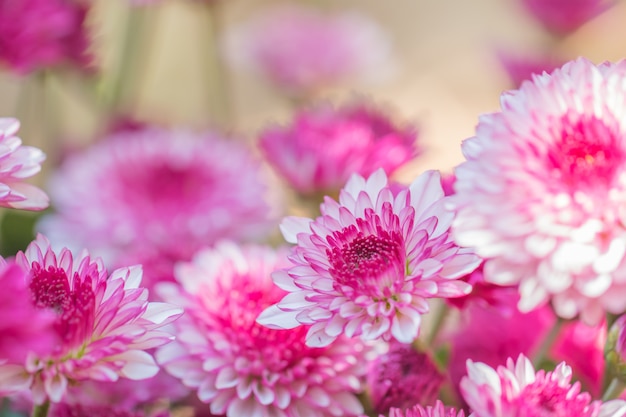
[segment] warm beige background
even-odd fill
[[[498,95],[509,86],[493,54],[495,46],[524,51],[547,47],[554,42],[524,12],[514,0],[320,0],[311,3],[328,10],[358,10],[370,16],[387,30],[394,45],[397,71],[393,77],[376,85],[347,85],[328,93],[330,98],[339,100],[351,97],[355,93],[363,93],[394,108],[402,118],[415,120],[420,126],[427,153],[404,172],[408,176],[427,168],[449,169],[461,159],[459,144],[462,139],[471,136],[479,114],[498,109]],[[140,59],[135,59],[136,80],[123,98],[121,106],[139,118],[169,124],[205,128],[211,124],[211,96],[214,85],[210,75],[210,61],[213,41],[207,8],[195,0],[163,0],[161,4],[144,10],[145,41],[142,45]],[[45,97],[35,82],[4,74],[0,78],[0,115],[18,115],[23,121],[22,137],[26,143],[37,143],[54,156],[62,146],[81,144],[92,139],[97,128],[100,109],[82,96],[80,86],[55,78],[49,79]],[[291,110],[287,101],[252,74],[229,72],[230,86],[233,96],[234,130],[253,141],[256,131],[270,121],[286,120]],[[555,47],[565,57],[586,56],[596,62],[619,59],[626,55],[626,37],[622,27],[626,17],[626,6],[622,2],[615,9],[601,16]],[[126,0],[101,0],[96,2],[91,18],[95,39],[95,47],[105,73],[114,71],[118,66],[128,8]],[[271,0],[224,0],[222,15],[224,28],[251,17],[258,11],[279,3]],[[107,88],[106,77],[99,88]],[[45,123],[41,123],[42,113],[46,113]]]

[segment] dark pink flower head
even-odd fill
[[[254,239],[263,235],[276,224],[271,221],[272,213],[266,200],[267,188],[259,164],[245,145],[235,140],[228,141],[212,134],[200,134],[187,131],[147,128],[120,132],[67,159],[52,180],[50,188],[58,212],[44,219],[41,228],[48,235],[70,247],[89,247],[91,251],[103,256],[108,264],[119,266],[141,263],[145,267],[146,287],[162,280],[173,281],[173,265],[178,261],[191,259],[194,252],[223,238]]]
[[[379,26],[364,16],[352,13],[325,15],[314,9],[295,4],[267,11],[255,20],[235,30],[227,40],[226,49],[230,60],[237,66],[249,68],[261,74],[275,85],[291,94],[300,94],[314,91],[318,88],[356,78],[372,78],[378,76],[381,70],[389,67],[390,55],[390,42]]]
[[[437,398],[440,387],[444,379],[428,355],[424,353],[416,351],[412,346],[393,342],[388,352],[377,357],[370,365],[368,370],[367,381],[370,398],[375,412],[386,414],[392,407],[399,408],[407,408],[417,404],[425,405],[431,403]]]
[[[389,187],[386,174],[380,169],[366,179],[354,174],[340,193],[339,202],[327,197],[320,208],[321,216],[316,219],[289,217],[283,221],[281,228],[286,241],[297,244],[289,257],[292,267],[273,273],[274,283],[290,293],[279,302],[264,311],[259,318],[260,323],[276,328],[294,328],[301,325],[308,325],[307,346],[328,346],[340,335],[359,336],[364,340],[395,339],[403,343],[411,343],[418,335],[423,315],[429,311],[428,299],[454,297],[469,293],[471,286],[458,279],[475,269],[480,261],[470,250],[454,244],[448,230],[455,214],[443,208],[447,201],[443,194],[439,173],[432,171],[426,172],[395,196]]]
[[[40,189],[23,181],[41,171],[41,164],[45,159],[45,154],[38,148],[22,145],[21,139],[15,136],[20,125],[18,120],[11,118],[0,118],[0,206],[5,207],[28,210],[41,210],[48,207],[48,196]]]
[[[80,0],[0,0],[0,62],[20,73],[27,73],[35,70],[67,63],[84,68],[89,66],[91,62],[91,56],[87,51],[90,43],[85,25],[85,20],[89,7],[88,1]]]
[[[561,35],[566,35],[576,30],[583,25],[612,6],[616,2],[613,0],[521,0],[523,4],[533,17],[543,25],[549,31]]]
[[[618,314],[626,310],[626,237],[624,205],[626,201],[626,123],[622,115],[626,109],[626,61],[597,66],[582,58],[567,64],[551,73],[534,77],[532,82],[523,83],[520,89],[502,95],[502,111],[481,117],[474,137],[463,142],[463,151],[467,160],[456,168],[455,192],[450,207],[457,212],[453,229],[457,244],[475,247],[477,254],[487,260],[484,268],[485,280],[494,284],[519,286],[521,311],[528,311],[550,302],[558,315],[564,318],[579,317],[589,325],[600,323],[607,311]]]
[[[63,249],[57,254],[51,249],[48,240],[40,235],[28,247],[25,252],[19,252],[16,257],[17,264],[31,272],[29,287],[34,307],[56,314],[53,326],[59,340],[56,344],[50,345],[45,353],[29,352],[25,361],[0,365],[0,375],[5,371],[5,366],[21,366],[23,375],[29,377],[34,401],[39,404],[46,401],[61,402],[70,384],[78,383],[83,380],[114,381],[121,377],[133,379],[145,379],[157,374],[158,368],[151,355],[144,350],[163,345],[173,338],[159,329],[181,314],[181,310],[164,303],[147,303],[147,290],[139,286],[142,273],[140,267],[121,268],[108,276],[100,260],[92,260],[85,251],[76,259],[69,250]],[[0,380],[0,390],[11,385],[12,381]]]
[[[453,408],[444,406],[444,404],[440,401],[438,399],[434,406],[428,406],[424,407],[420,405],[414,405],[413,407],[404,409],[400,408],[392,408],[387,417],[465,417],[465,414],[463,410],[458,411]],[[382,415],[379,417],[386,417]]]
[[[306,330],[302,328],[287,330],[273,330],[256,323],[257,316],[266,307],[276,302],[284,295],[284,291],[274,286],[270,278],[271,271],[286,264],[286,254],[259,246],[240,247],[230,242],[221,242],[213,249],[200,250],[191,263],[180,264],[175,273],[181,285],[163,283],[157,288],[164,299],[184,306],[186,314],[174,324],[177,340],[157,352],[157,359],[171,374],[181,379],[184,384],[195,389],[200,400],[209,404],[211,413],[233,417],[249,416],[254,417],[270,416],[295,417],[306,415],[311,417],[352,416],[364,412],[355,394],[361,390],[361,378],[366,370],[363,344],[343,338],[331,346],[319,349],[307,347],[305,343]]]
[[[415,157],[419,152],[417,142],[417,131],[412,127],[396,125],[390,118],[381,111],[368,103],[357,103],[335,108],[331,104],[321,103],[316,106],[299,112],[289,126],[273,126],[261,133],[259,143],[266,158],[294,189],[303,194],[325,192],[336,193],[345,183],[354,172],[366,177],[379,168],[383,168],[389,176],[398,168]]]

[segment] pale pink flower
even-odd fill
[[[24,180],[38,173],[41,169],[41,164],[45,159],[45,154],[38,148],[22,145],[21,139],[15,136],[20,125],[18,120],[11,118],[0,118],[0,206],[5,207],[28,210],[41,210],[48,207],[48,197],[43,191],[32,185],[25,183]]]
[[[313,107],[300,111],[289,126],[272,126],[261,133],[259,144],[267,160],[288,182],[297,191],[304,194],[319,192],[335,192],[341,188],[353,173],[368,176],[379,168],[383,168],[389,176],[398,168],[415,157],[419,152],[417,144],[417,132],[415,128],[396,124],[382,111],[367,103],[356,103],[336,108],[326,103],[321,103]]]
[[[323,14],[318,10],[294,4],[268,10],[251,21],[235,29],[227,36],[225,45],[227,57],[234,66],[250,69],[261,74],[275,85],[291,94],[306,94],[323,87],[356,78],[373,79],[384,76],[383,72],[390,67],[390,40],[378,25],[364,16],[354,13]]]
[[[623,204],[626,200],[626,124],[622,115],[626,108],[626,62],[596,66],[584,59],[578,59],[549,74],[534,77],[533,82],[524,83],[519,90],[502,95],[502,112],[481,116],[475,136],[462,143],[467,160],[456,169],[455,195],[451,197],[457,213],[453,229],[458,244],[475,247],[478,255],[488,259],[485,265],[485,280],[500,285],[519,285],[521,311],[529,311],[550,301],[558,315],[564,318],[572,318],[580,314],[583,321],[592,325],[601,322],[605,312],[620,313],[626,309],[626,231],[622,225],[626,219]]]
[[[85,20],[89,7],[89,2],[85,0],[0,0],[0,62],[19,73],[25,73],[65,63],[69,63],[84,68],[89,67],[91,60],[91,56],[88,52],[89,40],[85,24]]]
[[[463,410],[458,411],[453,408],[444,406],[442,402],[438,400],[435,404],[435,406],[422,407],[421,405],[416,405],[410,408],[405,409],[397,408],[392,408],[389,413],[389,417],[465,417],[465,414]],[[381,415],[380,417],[385,417]]]
[[[173,279],[173,266],[176,261],[188,261],[196,251],[223,238],[240,239],[258,239],[275,227],[270,206],[266,201],[268,197],[266,179],[260,169],[260,164],[245,145],[235,140],[227,140],[210,133],[199,134],[188,131],[147,128],[116,133],[82,152],[68,157],[52,179],[50,190],[57,212],[43,220],[39,228],[54,241],[70,247],[89,247],[90,251],[103,257],[108,265],[121,266],[142,263],[147,281],[143,284],[149,288],[156,282]]]
[[[612,6],[616,2],[613,0],[520,0],[531,15],[545,27],[549,31],[559,35],[566,35],[574,31]]]
[[[147,291],[139,286],[142,272],[140,267],[121,268],[108,276],[100,260],[92,260],[86,252],[76,259],[66,248],[57,254],[53,252],[47,239],[40,235],[28,247],[25,252],[19,252],[16,257],[17,264],[29,270],[32,276],[29,285],[32,297],[31,301],[36,307],[56,313],[54,327],[61,341],[48,347],[45,353],[29,352],[25,362],[0,364],[0,375],[9,367],[21,366],[24,377],[29,380],[34,402],[40,404],[47,400],[61,402],[69,385],[85,380],[114,381],[121,377],[133,379],[144,379],[154,376],[159,370],[152,356],[144,350],[168,343],[173,337],[159,329],[181,314],[182,310],[164,303],[149,303]],[[12,381],[0,378],[0,390],[11,387]]]
[[[433,402],[437,398],[440,386],[444,383],[444,378],[428,355],[414,349],[411,345],[392,343],[388,352],[377,357],[369,366],[367,377],[367,382],[370,401],[375,412],[385,414],[392,408],[407,408],[417,404],[425,405]]]
[[[249,417],[348,416],[362,413],[363,409],[355,394],[361,390],[361,378],[366,370],[363,346],[348,339],[340,340],[325,349],[311,348],[305,345],[306,329],[276,330],[259,325],[255,320],[263,309],[281,298],[285,292],[273,285],[270,276],[272,271],[286,263],[286,254],[265,247],[253,246],[238,247],[234,243],[221,242],[215,248],[201,251],[195,256],[193,262],[180,264],[175,273],[181,285],[164,283],[157,287],[163,299],[184,306],[186,314],[174,324],[177,340],[157,352],[157,360],[169,372],[197,391],[200,400],[209,404],[211,413],[225,414],[229,417]]]
[[[354,174],[340,193],[339,203],[327,196],[320,208],[321,216],[316,219],[289,217],[283,221],[281,228],[286,241],[297,244],[289,257],[292,267],[273,273],[274,283],[290,293],[277,304],[264,311],[259,318],[260,323],[277,328],[291,328],[308,324],[307,346],[327,346],[340,335],[359,336],[364,340],[393,339],[409,344],[418,336],[422,315],[429,312],[428,299],[462,296],[471,290],[470,285],[458,279],[475,269],[480,261],[472,252],[453,243],[449,230],[455,213],[443,209],[446,203],[438,172],[430,171],[420,175],[410,186],[405,187],[394,196],[388,185],[386,174],[381,168],[367,179]]]

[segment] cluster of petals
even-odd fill
[[[446,407],[439,399],[434,406],[428,406],[424,407],[420,405],[415,405],[412,407],[406,409],[398,408],[392,408],[389,413],[388,417],[465,417],[465,414],[463,410],[458,410],[458,411],[451,407]],[[379,417],[386,417],[382,415]]]
[[[450,228],[455,214],[444,208],[447,203],[438,171],[427,171],[407,186],[391,192],[386,174],[380,169],[366,179],[355,173],[340,193],[339,202],[327,197],[320,208],[321,216],[316,219],[287,217],[280,226],[287,242],[296,243],[290,256],[291,267],[275,272],[273,278],[276,285],[289,292],[280,302],[265,310],[258,319],[260,323],[276,328],[292,328],[302,325],[308,326],[307,346],[325,346],[331,344],[339,335],[360,336],[363,340],[392,339],[408,344],[418,336],[422,315],[429,311],[428,299],[463,296],[471,291],[471,286],[460,279],[477,267],[480,261],[470,249],[458,247],[452,240]]]
[[[520,354],[517,360],[508,359],[505,366],[499,366],[495,369],[483,363],[467,360],[467,376],[461,380],[460,388],[464,399],[472,410],[471,417],[532,416],[548,415],[556,417],[623,417],[626,409],[622,400],[604,402],[592,400],[591,395],[580,390],[580,383],[571,383],[572,369],[564,362],[560,363],[553,372],[547,372],[543,370],[535,371],[529,359]]]
[[[178,261],[188,261],[197,250],[222,238],[241,239],[256,239],[276,225],[272,220],[273,213],[268,203],[266,178],[260,170],[260,164],[244,144],[236,140],[227,140],[210,133],[196,133],[189,131],[140,127],[115,133],[85,150],[68,157],[53,176],[49,189],[57,212],[44,218],[38,229],[55,241],[71,248],[88,247],[92,253],[103,257],[108,266],[118,267],[140,263],[144,266],[147,288],[162,280],[173,280],[173,264]]]
[[[361,390],[361,380],[366,370],[365,361],[368,350],[361,343],[348,339],[340,340],[327,348],[310,348],[305,345],[306,331],[302,328],[287,330],[273,330],[256,323],[257,316],[264,308],[280,299],[285,292],[273,285],[270,275],[273,270],[286,264],[286,253],[262,246],[240,246],[224,240],[213,248],[200,251],[190,263],[180,263],[176,270],[176,276],[181,284],[163,283],[156,288],[165,300],[185,307],[185,315],[174,323],[176,341],[157,350],[157,361],[171,374],[181,379],[184,384],[197,390],[198,399],[209,404],[211,414],[241,417],[353,416],[362,413],[363,409],[355,394]]]
[[[132,379],[145,379],[153,376],[160,370],[153,358],[146,350],[168,343],[173,337],[160,329],[182,313],[179,308],[163,303],[151,303],[147,301],[148,295],[146,288],[140,287],[142,272],[139,266],[119,269],[108,275],[100,260],[91,259],[86,252],[75,258],[69,250],[65,249],[56,254],[45,237],[40,235],[28,247],[25,252],[18,252],[15,263],[31,272],[29,286],[32,304],[37,308],[54,312],[56,316],[53,326],[59,339],[44,352],[31,351],[22,362],[6,362],[0,365],[0,391],[20,390],[26,383],[30,388],[35,403],[40,404],[46,401],[61,402],[70,384],[82,380],[114,381],[121,377]]]
[[[327,103],[322,103],[299,112],[288,126],[273,126],[266,129],[260,136],[259,144],[267,160],[289,183],[295,189],[302,194],[326,192],[335,192],[341,188],[354,172],[367,177],[376,169],[383,168],[389,176],[398,168],[418,155],[417,132],[414,127],[398,125],[381,110],[366,102],[357,102],[336,108]]]
[[[529,13],[549,31],[556,34],[562,35],[566,35],[574,31],[612,6],[615,2],[614,0],[520,0]]]
[[[45,155],[40,149],[29,146],[22,146],[22,140],[15,135],[19,128],[20,124],[18,120],[11,118],[0,118],[0,207],[5,207],[28,210],[41,210],[48,207],[48,197],[43,191],[32,185],[25,183],[24,180],[38,173],[41,169],[41,164],[45,159]]]
[[[558,315],[564,318],[572,318],[578,315],[588,324],[599,324],[606,310],[617,315],[626,309],[626,218],[622,207],[626,199],[626,124],[624,120],[626,89],[626,61],[596,65],[580,57],[549,74],[534,77],[532,82],[523,83],[520,89],[502,95],[502,111],[481,116],[475,136],[463,142],[462,150],[467,160],[456,169],[455,195],[451,206],[457,213],[453,229],[456,242],[474,247],[478,255],[488,259],[484,267],[486,281],[501,285],[519,285],[521,311],[529,311],[550,301]]]
[[[389,67],[390,55],[390,42],[380,27],[367,18],[355,13],[338,13],[326,15],[317,10],[302,6],[289,5],[267,10],[252,21],[234,30],[227,38],[226,48],[227,56],[234,66],[248,68],[261,74],[275,85],[292,94],[300,94],[310,92],[322,87],[355,78],[375,79],[381,76],[381,69]]]
[[[93,406],[95,405],[86,406],[79,404],[74,404],[60,403],[52,406],[48,414],[48,417],[170,417],[170,412],[166,410],[165,411],[149,412],[128,410],[119,408],[113,405],[109,405]]]
[[[71,64],[83,68],[88,67],[91,62],[91,56],[88,51],[90,43],[85,23],[90,1],[86,0],[0,0],[0,62],[19,73],[25,73],[65,63]]]

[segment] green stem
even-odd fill
[[[619,397],[626,387],[624,383],[623,383],[617,378],[613,378],[603,395],[602,400],[605,401],[617,398]]]
[[[431,328],[429,333],[426,339],[426,344],[430,349],[435,342],[438,335],[444,324],[450,310],[446,304],[442,303],[439,307],[434,316],[434,321]]]
[[[544,360],[548,357],[550,350],[557,338],[563,326],[564,320],[558,317],[557,321],[543,340],[538,349],[534,357],[533,364],[535,368],[539,368]]]
[[[32,417],[47,417],[50,405],[50,401],[48,400],[43,404],[34,406],[32,414]]]

